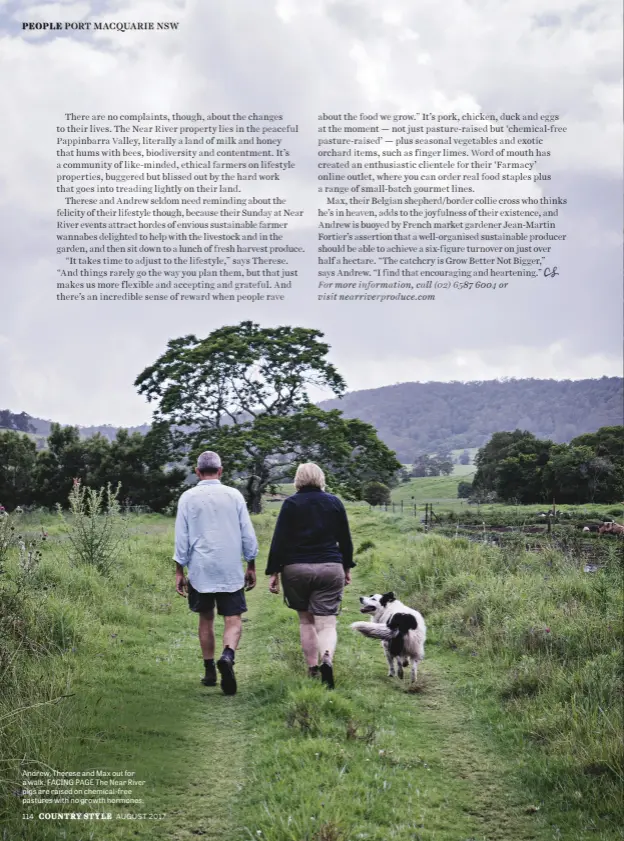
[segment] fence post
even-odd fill
[[[395,504],[396,503],[392,502],[392,513],[396,512],[395,511]]]
[[[404,507],[404,503],[402,499],[401,501],[401,513],[403,513]]]

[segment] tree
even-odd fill
[[[292,476],[295,464],[304,460],[317,460],[326,472],[328,484],[345,495],[358,498],[365,480],[391,481],[400,465],[393,454],[378,438],[373,427],[356,419],[344,419],[338,410],[324,411],[310,403],[308,387],[328,388],[338,397],[346,390],[343,378],[326,359],[329,348],[319,330],[291,327],[263,328],[250,321],[218,329],[202,340],[192,335],[170,340],[164,353],[134,381],[139,393],[155,404],[154,421],[171,432],[175,456],[185,455],[191,464],[198,453],[209,448],[221,454],[227,477],[242,484],[250,511],[259,512],[264,490]]]
[[[528,463],[523,463],[521,468],[510,463],[506,465],[504,478],[500,473],[502,463],[507,459],[518,459],[522,456],[535,456],[535,467],[543,467],[548,461],[550,448],[554,445],[551,441],[541,441],[530,432],[517,429],[513,432],[498,432],[493,434],[489,442],[477,452],[475,460],[476,471],[473,483],[475,490],[502,494],[498,482],[503,481],[504,491],[501,498],[516,498],[515,492],[508,497],[507,494],[512,486],[521,481],[520,474],[526,478],[530,469]]]
[[[458,498],[462,499],[471,498],[473,489],[472,487],[472,483],[464,481],[460,481],[458,484],[457,493]]]
[[[508,501],[513,499],[523,503],[556,501],[560,503],[608,502],[621,499],[624,494],[624,458],[622,454],[622,427],[608,427],[594,433],[580,436],[570,444],[555,444],[551,441],[537,439],[532,433],[519,431],[495,433],[487,444],[479,450],[475,462],[477,469],[473,483],[474,492],[494,493],[502,500]]]
[[[168,432],[157,425],[144,436],[137,432],[133,433],[121,428],[113,441],[98,433],[90,438],[81,439],[78,427],[63,427],[53,423],[48,440],[48,448],[37,453],[36,460],[31,466],[31,500],[47,508],[54,508],[57,504],[65,507],[76,478],[82,486],[94,489],[105,487],[109,484],[113,487],[120,485],[120,503],[148,507],[155,511],[163,511],[183,490],[186,471],[178,467],[165,468],[170,447]]]
[[[452,474],[453,470],[453,464],[451,460],[447,460],[438,462],[438,475],[443,475],[448,476]]]
[[[437,454],[432,456],[427,454],[421,454],[415,457],[412,467],[412,471],[411,475],[414,477],[427,477],[445,475],[450,475],[453,471],[453,465],[451,456],[447,453],[442,453],[442,455]]]
[[[522,504],[527,504],[546,501],[539,457],[535,454],[521,454],[503,459],[497,466],[494,489],[498,498],[509,503],[514,502]]]
[[[373,481],[368,483],[363,487],[362,498],[372,506],[381,505],[389,504],[391,499],[390,490],[387,485],[382,483]]]
[[[464,465],[469,465],[470,463],[470,457],[469,453],[467,449],[464,449],[462,453],[460,454],[459,459],[459,464]]]
[[[65,506],[75,478],[86,484],[88,469],[87,453],[80,438],[78,427],[67,426],[63,427],[54,422],[47,440],[48,448],[39,452],[34,471],[34,497],[37,503],[48,508],[54,508],[58,503]]]
[[[608,459],[615,466],[624,466],[624,426],[613,426],[609,427],[602,427],[594,433],[589,433],[576,437],[570,442],[570,446],[589,446],[597,457],[603,457]]]
[[[166,470],[162,467],[167,460],[166,432],[156,426],[144,436],[138,432],[131,433],[125,429],[119,429],[112,443],[98,435],[86,440],[83,445],[87,452],[102,452],[99,461],[93,460],[88,473],[88,485],[94,488],[121,485],[119,498],[123,505],[147,507],[157,512],[163,511],[182,491],[187,471],[177,467]],[[107,442],[103,448],[101,441]]]
[[[8,431],[0,433],[0,503],[8,510],[32,503],[33,486],[32,475],[37,456],[35,443],[27,436],[17,432]]]

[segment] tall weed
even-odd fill
[[[69,496],[69,516],[58,506],[58,514],[66,531],[67,541],[64,545],[69,561],[75,565],[86,565],[94,567],[104,575],[108,575],[117,561],[120,552],[126,544],[128,536],[127,519],[123,516],[118,498],[120,490],[120,484],[114,492],[109,483],[106,488],[95,489],[83,487],[79,480],[75,480]]]

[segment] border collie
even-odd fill
[[[422,615],[417,611],[410,608],[397,599],[393,592],[378,594],[360,598],[360,613],[371,614],[371,621],[351,623],[351,628],[369,637],[381,640],[389,666],[389,676],[395,677],[394,660],[398,661],[396,674],[403,679],[403,670],[411,661],[411,682],[416,680],[418,663],[424,659],[424,645],[426,637],[426,627]]]

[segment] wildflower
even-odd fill
[[[546,627],[545,630],[546,633],[550,633],[550,628],[548,627]]]

